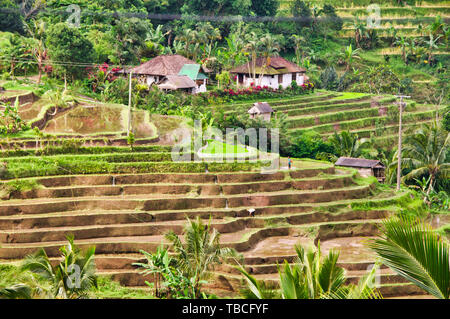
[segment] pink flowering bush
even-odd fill
[[[270,87],[257,85],[257,86],[252,82],[249,87],[245,88],[232,88],[220,90],[216,90],[209,93],[210,96],[224,98],[228,100],[242,100],[258,98],[271,98],[279,96],[281,97],[286,96],[296,95],[308,93],[313,90],[314,84],[310,82],[306,82],[300,86],[293,84],[292,86],[285,89],[274,89]]]
[[[92,68],[85,68],[88,72],[87,85],[94,93],[98,91],[103,91],[105,85],[114,81],[117,77],[114,73],[121,69],[110,67],[106,62],[101,65],[98,65]]]

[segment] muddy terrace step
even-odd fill
[[[329,177],[298,179],[279,181],[263,181],[247,183],[227,184],[213,184],[209,183],[199,184],[184,183],[183,185],[177,184],[162,183],[150,184],[123,184],[116,186],[106,186],[102,185],[69,187],[58,187],[38,188],[33,190],[20,192],[14,192],[10,195],[10,199],[54,198],[65,197],[106,196],[130,195],[149,194],[185,194],[210,195],[227,195],[242,194],[288,190],[314,190],[312,189],[324,190],[336,188],[342,188],[354,184],[352,174]]]
[[[130,253],[137,253],[142,249],[148,251],[156,251],[157,247],[163,242],[167,243],[163,235],[155,235],[151,236],[128,236],[106,237],[74,240],[81,249],[85,249],[90,246],[96,246],[96,253],[103,254]],[[251,229],[246,228],[232,233],[227,233],[221,234],[221,244],[224,246],[234,248],[239,252],[247,251],[253,247],[264,238],[275,236],[285,236],[300,231],[304,231],[311,228],[320,227],[320,223],[299,226]],[[60,256],[59,247],[66,245],[65,241],[45,241],[33,243],[4,243],[0,248],[0,258],[9,259],[15,259],[22,258],[28,254],[34,253],[38,248],[44,248],[50,257]],[[353,229],[354,236],[371,236],[378,231],[376,224],[379,220],[361,220],[357,221],[339,222],[334,224],[346,229]]]
[[[14,230],[0,231],[0,243],[26,243],[58,241],[64,241],[67,234],[72,234],[78,239],[87,239],[107,237],[149,236],[159,235],[163,235],[170,231],[181,234],[185,225],[186,221],[181,220],[177,221],[155,222],[126,224],[104,225],[78,226],[44,228],[34,229],[18,229]],[[212,227],[216,229],[222,234],[235,232],[244,229],[247,223],[244,219],[236,219],[228,221],[216,219],[209,220]]]
[[[314,177],[320,174],[335,174],[334,166],[326,163],[313,163],[318,166],[314,168],[296,169],[288,171],[281,171],[269,174],[262,174],[259,172],[219,173],[152,173],[130,174],[104,174],[82,175],[72,175],[48,177],[41,177],[31,178],[39,184],[49,187],[76,186],[77,185],[115,185],[141,184],[162,183],[235,183],[267,181],[282,180],[288,178],[297,179]]]
[[[73,210],[94,209],[113,209],[117,210],[124,209],[140,209],[146,211],[175,210],[203,208],[250,207],[262,207],[274,205],[278,205],[308,203],[319,203],[334,200],[359,199],[367,196],[373,186],[372,185],[356,186],[320,191],[282,191],[266,193],[259,193],[247,195],[210,196],[196,197],[186,197],[171,195],[164,195],[164,198],[156,198],[148,199],[149,195],[122,196],[121,198],[101,197],[66,198],[42,199],[30,199],[25,201],[13,200],[7,202],[3,201],[0,205],[0,216],[4,216],[18,214],[38,214]]]
[[[136,220],[130,223],[114,224],[93,224],[78,226],[64,224],[58,227],[46,225],[42,227],[30,229],[19,228],[7,229],[0,231],[0,242],[7,243],[22,243],[44,241],[59,241],[64,240],[67,234],[73,234],[75,238],[82,239],[105,237],[140,236],[149,236],[153,235],[164,234],[171,230],[180,235],[186,222],[181,215],[178,220],[155,221],[151,221],[151,215],[147,217],[150,221]],[[324,213],[294,215],[281,219],[286,223],[293,225],[300,225],[313,223],[336,222],[341,222],[370,219],[377,219],[387,216],[382,212],[373,211],[360,214],[353,212],[336,216]],[[263,218],[244,217],[237,219],[236,218],[225,220],[221,218],[208,219],[207,222],[221,233],[232,233],[247,228],[262,228],[266,226],[267,220]]]
[[[162,243],[169,244],[164,235],[159,235],[143,236],[129,236],[107,237],[83,239],[75,239],[75,243],[79,248],[84,249],[92,246],[96,246],[96,254],[110,254],[139,253],[140,250],[150,251],[148,252],[156,251],[157,247]],[[0,248],[0,258],[11,259],[19,259],[35,252],[41,248],[45,249],[49,257],[56,257],[60,256],[59,248],[68,243],[64,240],[59,241],[53,241],[30,243],[4,243]],[[288,230],[273,230],[271,231],[263,229],[244,229],[231,233],[221,234],[221,241],[222,245],[239,249],[249,247],[257,241],[260,236],[264,236],[268,233],[275,232],[280,233]]]
[[[263,225],[267,223],[287,223],[293,225],[298,225],[306,223],[330,221],[339,221],[363,219],[375,219],[387,217],[390,212],[381,210],[357,211],[346,211],[338,213],[332,213],[325,211],[315,211],[313,206],[299,205],[286,205],[282,206],[263,207],[255,209],[254,217],[249,217],[248,207],[244,207],[232,209],[220,209],[212,210],[208,208],[193,210],[181,210],[152,212],[142,211],[117,211],[97,210],[75,211],[53,213],[32,215],[22,215],[0,216],[0,230],[38,229],[39,228],[96,225],[108,225],[152,222],[154,223],[170,221],[185,221],[187,216],[192,219],[199,217],[205,220],[211,218],[219,219],[228,218],[249,218],[253,221],[249,221],[247,225]]]

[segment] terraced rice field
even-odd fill
[[[393,96],[366,94],[357,93],[355,94],[321,91],[298,98],[268,101],[274,110],[288,115],[288,121],[289,131],[294,134],[309,130],[314,130],[326,137],[336,131],[347,130],[358,133],[360,137],[368,137],[372,135],[379,137],[395,137],[398,133],[398,118],[395,113],[398,108],[397,99]],[[409,100],[403,114],[404,131],[407,132],[408,128],[418,123],[427,123],[436,117],[436,107],[432,105],[418,104]],[[228,114],[242,112],[250,107],[250,104],[236,104],[228,107]],[[443,112],[443,106],[439,111]]]
[[[409,193],[393,193],[378,189],[373,179],[361,179],[355,170],[339,168],[330,163],[311,160],[294,160],[293,170],[286,169],[286,159],[281,159],[279,169],[268,174],[261,174],[260,167],[265,164],[255,160],[237,163],[171,162],[171,147],[157,144],[157,140],[145,140],[133,149],[121,146],[93,146],[88,143],[75,150],[59,147],[53,148],[54,155],[42,153],[46,143],[38,144],[32,139],[13,139],[1,147],[9,150],[0,151],[0,162],[7,162],[7,171],[0,172],[3,186],[11,182],[32,185],[28,190],[12,190],[0,194],[0,261],[15,262],[43,247],[55,263],[59,255],[59,247],[65,244],[65,235],[75,235],[75,242],[82,248],[96,245],[96,264],[99,275],[109,276],[126,286],[145,288],[145,282],[154,280],[151,276],[143,277],[132,264],[142,260],[141,249],[153,252],[162,243],[169,244],[163,236],[170,230],[181,235],[187,217],[208,220],[221,234],[221,245],[235,248],[242,256],[241,262],[256,278],[277,284],[277,263],[294,261],[294,244],[315,245],[320,244],[324,252],[336,247],[341,250],[340,264],[346,269],[349,282],[356,282],[374,262],[374,257],[363,244],[364,240],[377,234],[380,220],[399,210],[399,205],[413,201]],[[292,123],[304,121],[300,126],[292,125],[292,130],[306,129],[311,114],[306,109],[311,108],[324,119],[342,107],[354,112],[369,109],[374,101],[383,106],[390,98],[322,92],[310,95],[271,103],[281,112],[291,112]],[[216,269],[207,289],[221,296],[238,296],[244,282],[231,260]],[[380,272],[380,290],[385,297],[420,296],[424,293],[384,267]],[[248,213],[251,209],[255,210],[253,216]],[[374,108],[378,112],[378,104]]]
[[[374,259],[359,242],[360,237],[376,235],[376,223],[391,212],[381,209],[362,211],[351,209],[352,204],[362,200],[378,200],[372,194],[374,187],[372,180],[360,180],[353,170],[336,169],[332,164],[318,161],[295,161],[293,170],[282,169],[272,174],[260,174],[255,163],[243,163],[241,167],[225,166],[209,166],[209,172],[183,173],[154,170],[140,173],[126,173],[120,169],[121,161],[117,157],[114,163],[118,168],[116,173],[94,173],[87,175],[69,174],[65,171],[32,178],[37,186],[31,190],[12,193],[0,202],[0,260],[15,261],[43,246],[51,258],[59,255],[58,248],[63,245],[67,234],[73,234],[81,248],[96,245],[96,263],[100,275],[108,275],[127,286],[144,286],[144,281],[153,279],[139,274],[131,264],[140,259],[139,250],[155,251],[162,242],[166,243],[164,235],[169,229],[181,235],[186,217],[210,219],[212,225],[222,234],[221,241],[224,246],[232,247],[242,254],[245,265],[257,278],[276,281],[276,261],[293,260],[295,243],[314,244],[320,240],[325,250],[340,244],[343,251],[342,265],[348,269],[349,281],[356,280]],[[231,265],[225,264],[218,269],[209,289],[223,295],[236,295],[242,285],[242,279]],[[394,288],[389,284],[403,282],[396,276],[383,269],[382,290],[386,296],[419,293],[407,285]],[[136,158],[148,157],[148,162],[158,163],[159,155],[152,158],[151,154],[169,154],[165,152],[132,152]],[[6,159],[9,163],[33,161],[34,155]],[[177,163],[176,171],[192,170],[188,163]],[[394,204],[402,195],[387,194],[386,200]],[[115,154],[109,154],[102,149],[104,156],[114,158]],[[247,210],[252,208],[256,210],[252,218]],[[349,251],[346,242],[353,244]]]
[[[427,35],[417,31],[418,24],[426,25],[432,23],[438,14],[448,24],[450,20],[450,5],[448,1],[430,1],[418,3],[412,6],[409,5],[401,6],[395,3],[372,3],[378,5],[380,9],[380,18],[377,24],[376,28],[380,37],[393,36],[389,29],[392,27],[397,30],[397,36],[414,37]],[[342,2],[338,3],[335,2],[331,3],[335,7],[337,15],[343,19],[343,29],[340,36],[350,38],[354,37],[354,23],[357,16],[360,21],[365,22],[369,16],[374,14],[373,10],[367,10],[369,2],[365,5]],[[281,1],[281,8],[288,8],[291,2],[290,0]],[[322,1],[310,1],[314,4],[320,7],[325,3],[330,3],[327,1]],[[448,54],[446,51],[442,51],[435,54]],[[368,18],[372,21],[372,18]]]

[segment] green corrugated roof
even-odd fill
[[[185,64],[181,69],[178,75],[185,75],[192,79],[193,80],[198,80],[207,79],[208,77],[204,74],[200,72],[200,65],[198,64]]]

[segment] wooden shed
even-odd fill
[[[340,166],[356,168],[359,171],[360,175],[365,177],[370,176],[375,176],[379,182],[384,182],[385,178],[385,166],[378,160],[373,160],[358,158],[340,157],[335,164],[336,166]]]
[[[250,118],[254,119],[258,116],[263,118],[265,120],[270,122],[271,116],[274,111],[271,107],[267,102],[258,102],[253,104],[253,107],[248,110],[249,115],[250,113]]]

